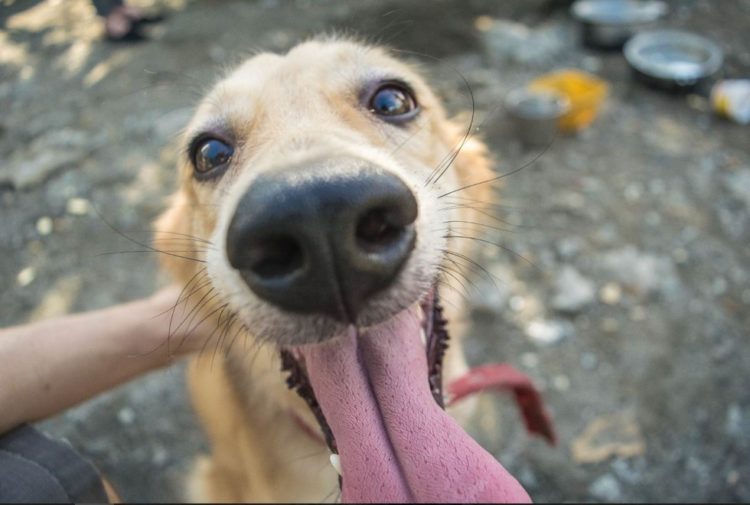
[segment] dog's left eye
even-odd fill
[[[215,138],[206,138],[197,142],[192,150],[192,162],[197,176],[202,177],[209,177],[216,175],[228,165],[234,152],[234,148],[225,142]]]
[[[369,101],[369,110],[375,114],[388,119],[402,120],[411,118],[417,112],[417,103],[412,93],[406,86],[396,83],[388,83],[381,86],[374,92]]]

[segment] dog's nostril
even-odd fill
[[[252,245],[247,252],[247,258],[252,272],[262,278],[268,279],[285,277],[301,269],[304,265],[304,255],[301,247],[295,240],[289,237],[275,237],[262,240]]]
[[[391,216],[387,210],[378,208],[369,211],[361,217],[357,223],[356,230],[356,238],[359,246],[366,251],[373,252],[393,244],[402,235],[404,228],[394,222],[393,216]]]

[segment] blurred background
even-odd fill
[[[499,188],[501,206],[485,209],[500,230],[487,230],[482,238],[503,245],[482,247],[481,262],[494,278],[478,275],[464,288],[475,320],[467,350],[472,364],[507,361],[534,377],[552,412],[561,442],[553,448],[526,434],[512,400],[505,396],[484,394],[471,432],[517,476],[536,501],[750,501],[750,142],[749,127],[716,115],[709,88],[721,79],[750,77],[750,0],[669,1],[667,11],[647,28],[677,28],[707,37],[724,53],[721,68],[696,87],[670,91],[649,86],[635,76],[619,48],[604,50],[582,37],[582,23],[571,14],[570,2],[548,0],[318,1],[242,1],[134,0],[127,3],[164,19],[138,28],[143,41],[106,41],[104,23],[88,0],[28,1],[0,0],[0,325],[10,325],[104,306],[150,294],[160,282],[154,255],[110,252],[137,249],[111,227],[142,241],[175,184],[176,137],[200,96],[224,70],[258,49],[282,51],[315,33],[341,31],[428,56],[414,56],[453,114],[471,110],[470,88],[475,104],[475,129],[496,157],[498,175],[524,166]],[[207,446],[190,412],[180,364],[122,387],[40,425],[46,432],[68,439],[112,481],[126,501],[180,500],[190,460]],[[549,126],[513,114],[508,97],[539,77],[559,69],[573,69],[606,91],[585,122],[549,137]]]

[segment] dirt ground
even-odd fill
[[[750,176],[750,129],[714,117],[701,96],[671,96],[635,83],[620,53],[602,53],[583,49],[563,1],[521,1],[186,1],[134,2],[166,12],[167,20],[149,29],[150,40],[130,46],[102,42],[100,27],[87,0],[37,2],[1,0],[0,5],[0,238],[0,326],[109,305],[151,293],[161,281],[152,254],[108,252],[134,249],[113,227],[141,240],[174,185],[175,138],[199,96],[225,68],[258,48],[282,51],[309,35],[335,30],[361,34],[402,49],[427,54],[418,59],[454,113],[468,109],[470,102],[460,72],[472,87],[481,134],[498,159],[498,174],[521,167],[540,153],[521,146],[500,103],[508,91],[535,76],[557,68],[574,67],[593,72],[610,82],[610,95],[594,126],[574,136],[561,137],[533,163],[504,181],[500,230],[484,235],[503,248],[486,245],[481,262],[498,281],[477,276],[466,292],[476,319],[468,349],[471,362],[508,361],[529,373],[540,384],[554,416],[561,442],[554,449],[525,434],[510,398],[485,394],[472,432],[518,477],[537,501],[750,501]],[[109,477],[127,501],[179,500],[192,456],[207,448],[188,407],[180,364],[117,389],[40,425],[48,432],[68,439]],[[750,77],[750,1],[684,1],[670,2],[671,14],[662,24],[694,30],[715,39],[727,53],[726,76]]]

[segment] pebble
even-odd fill
[[[530,322],[526,327],[526,334],[535,343],[541,345],[552,345],[572,335],[574,331],[572,324],[566,321],[558,320],[549,320],[537,319]]]
[[[598,363],[598,359],[594,354],[589,352],[584,352],[581,356],[579,361],[581,366],[584,370],[593,370],[597,367]]]
[[[711,286],[712,295],[716,296],[720,296],[726,293],[728,288],[728,284],[727,280],[722,277],[717,277],[713,279]]]
[[[81,216],[85,215],[89,212],[90,208],[90,204],[87,199],[75,197],[68,200],[66,204],[66,210],[68,214],[72,215]]]
[[[124,425],[130,425],[135,421],[136,415],[135,411],[129,407],[123,407],[117,414],[117,418],[120,423]]]
[[[739,479],[739,472],[736,470],[732,470],[727,474],[726,479],[726,483],[730,486],[734,486],[738,483]]]
[[[509,301],[509,305],[512,311],[519,312],[523,311],[527,303],[524,297],[519,295],[511,297]]]
[[[53,230],[53,220],[47,216],[43,216],[38,219],[36,223],[36,229],[39,234],[43,236],[49,235]]]
[[[735,403],[730,405],[727,411],[725,425],[725,432],[730,436],[738,437],[742,436],[743,429],[742,431],[743,418],[741,409],[739,405]]]
[[[750,210],[750,168],[743,168],[732,172],[724,176],[722,180],[724,188],[733,196],[740,201]]]
[[[603,501],[613,502],[620,501],[621,497],[621,490],[619,482],[612,474],[605,474],[594,481],[589,488],[589,493],[596,498]]]
[[[618,304],[621,300],[622,296],[622,290],[619,284],[613,282],[609,282],[602,287],[599,293],[600,300],[604,303],[610,305],[614,305]]]
[[[21,270],[17,275],[17,283],[20,287],[24,287],[29,285],[30,283],[34,281],[36,274],[34,267],[29,266]]]
[[[570,387],[570,380],[567,376],[563,375],[556,375],[552,380],[552,385],[556,390],[561,392],[568,391]]]
[[[672,251],[672,257],[677,264],[683,264],[687,262],[689,258],[689,252],[683,248],[677,248]]]
[[[629,314],[630,320],[639,322],[646,320],[647,313],[644,307],[640,306],[635,306],[630,310]]]
[[[567,46],[565,38],[565,31],[559,26],[553,26],[547,25],[537,29],[533,29],[521,23],[500,19],[494,19],[491,25],[485,31],[480,31],[486,51],[494,64],[515,63],[530,65],[550,65]],[[478,26],[484,28],[488,23],[482,20]]]
[[[563,312],[575,313],[592,303],[595,297],[595,288],[593,282],[586,278],[572,266],[566,265],[560,271],[555,281],[555,293],[552,300],[552,305],[554,309]]]
[[[555,242],[555,249],[559,257],[564,260],[570,259],[580,253],[584,246],[583,241],[578,237],[565,237]]]
[[[625,200],[631,203],[634,203],[640,200],[644,190],[642,184],[637,182],[633,182],[626,187],[624,192]]]
[[[604,267],[611,272],[619,282],[633,289],[638,295],[643,296],[659,291],[664,293],[674,290],[678,285],[678,278],[672,260],[669,256],[659,256],[641,251],[632,246],[627,246],[621,249],[613,250],[603,255],[601,261]]]
[[[601,330],[607,333],[614,333],[618,331],[620,326],[618,320],[614,318],[609,317],[603,319],[600,326]]]
[[[168,461],[169,455],[168,451],[163,447],[159,446],[154,449],[151,460],[154,465],[161,467]]]
[[[519,359],[522,365],[527,368],[533,369],[538,367],[540,361],[538,355],[532,352],[526,352],[521,354]]]

